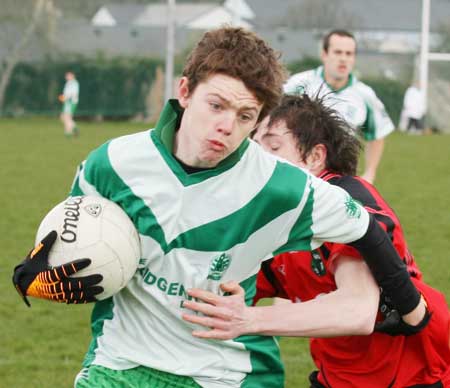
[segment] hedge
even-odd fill
[[[162,60],[154,59],[121,58],[107,59],[100,57],[96,59],[81,59],[69,62],[20,63],[16,66],[6,91],[3,115],[47,114],[52,115],[59,113],[61,106],[57,97],[62,92],[65,71],[71,70],[75,73],[80,84],[80,100],[76,115],[92,117],[99,116],[113,118],[124,118],[147,114],[146,98],[155,76],[156,67],[163,66]],[[404,83],[384,78],[364,78],[363,81],[373,88],[378,96],[383,102],[392,120],[397,124],[400,114],[404,93],[407,87]],[[321,64],[317,58],[306,58],[287,65],[288,69],[293,73],[313,68]]]
[[[65,82],[64,77],[65,72],[69,70],[74,72],[80,84],[80,94],[77,115],[84,116],[130,117],[139,114],[146,114],[146,98],[155,76],[156,67],[163,66],[162,60],[152,59],[136,59],[122,58],[108,59],[99,58],[95,59],[82,59],[69,62],[19,63],[15,68],[6,91],[3,115],[46,114],[58,114],[62,108],[58,100],[58,96],[62,91]]]

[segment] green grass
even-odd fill
[[[66,196],[78,163],[85,158],[89,151],[109,138],[147,128],[146,124],[126,123],[81,123],[81,138],[65,139],[58,119],[37,118],[33,119],[0,119],[0,191],[1,207],[0,230],[0,291],[3,296],[0,305],[0,387],[34,387],[38,388],[71,387],[90,340],[89,317],[91,306],[68,306],[33,300],[31,310],[22,303],[11,284],[12,269],[33,245],[34,235],[39,222],[48,210]],[[450,276],[448,252],[450,243],[450,136],[436,136],[412,137],[396,133],[389,137],[376,185],[400,216],[410,245],[424,273],[425,280],[445,293],[448,299],[450,292]],[[313,366],[309,357],[307,339],[285,339],[280,340],[287,371],[287,388],[307,386],[306,379]]]

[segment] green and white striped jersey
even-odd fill
[[[95,364],[119,370],[142,365],[175,374],[190,376],[203,387],[214,388],[223,387],[280,388],[284,383],[278,345],[273,337],[245,336],[229,341],[204,340],[192,337],[191,332],[196,326],[181,320],[187,288],[198,287],[219,293],[219,283],[235,279],[244,287],[249,305],[255,293],[255,277],[262,261],[277,253],[293,250],[309,250],[317,247],[324,241],[350,242],[362,237],[367,230],[369,217],[366,211],[345,192],[267,153],[257,144],[248,140],[215,168],[188,175],[171,154],[174,131],[181,111],[176,101],[171,101],[166,107],[155,129],[114,139],[92,152],[82,166],[74,182],[72,195],[100,195],[118,203],[131,218],[140,235],[142,254],[139,270],[125,288],[110,299],[96,303],[92,317],[93,340],[83,365]]]
[[[79,99],[79,82],[75,79],[74,79],[67,81],[64,86],[63,93],[66,102],[70,102],[73,104],[77,104]]]
[[[295,74],[289,78],[284,87],[284,92],[288,94],[297,94],[306,93],[311,97],[316,97],[323,98],[324,103],[335,110],[356,130],[360,130],[364,139],[369,141],[383,138],[393,131],[395,128],[385,109],[384,105],[378,98],[373,90],[367,85],[360,81],[352,73],[346,86],[338,90],[332,89],[324,79],[323,65],[315,69]]]

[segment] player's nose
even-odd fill
[[[231,134],[235,125],[236,121],[236,116],[235,114],[231,112],[227,112],[227,113],[223,115],[223,116],[218,124],[217,130],[227,136]]]

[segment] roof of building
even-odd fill
[[[294,10],[300,19],[302,15],[301,10],[304,10],[304,15],[310,17],[313,9],[321,23],[329,25],[316,26],[323,28],[348,28],[354,30],[410,30],[417,31],[421,29],[422,0],[379,0],[375,1],[369,0],[342,0],[330,2],[329,0],[285,0],[277,2],[270,0],[247,0],[248,4],[255,13],[254,23],[256,28],[265,28],[286,25],[286,20],[293,16]],[[430,30],[436,30],[450,19],[450,0],[432,0],[430,14]],[[328,18],[323,17],[324,10],[331,9],[337,10],[337,15]],[[348,25],[349,18],[352,22]]]
[[[168,7],[166,3],[141,4],[120,4],[114,3],[101,6],[91,20],[92,24],[96,26],[107,26],[130,25],[153,27],[164,27],[167,23],[168,11]],[[226,2],[224,6],[214,3],[205,1],[196,3],[182,3],[176,4],[174,15],[176,26],[194,26],[199,25],[208,28],[213,28],[218,24],[231,22],[235,16],[230,6],[234,4],[233,2]],[[251,11],[243,0],[235,2],[237,7],[236,14],[240,13],[241,25],[248,27],[252,26],[243,19],[253,16]],[[201,24],[197,23],[197,19],[202,19]],[[211,22],[207,23],[207,18],[211,18]]]
[[[139,17],[145,9],[146,5],[140,4],[116,4],[112,3],[107,5],[102,6],[96,13],[93,18],[93,23],[96,19],[97,14],[106,12],[108,14],[115,20],[116,24],[132,24],[135,19]]]
[[[176,9],[174,14],[175,18],[175,23],[180,26],[184,25],[196,18],[201,16],[218,7],[213,3],[197,3],[195,4],[177,4]],[[150,26],[165,26],[167,21],[167,4],[152,4],[146,6],[142,13],[132,22],[137,25]]]

